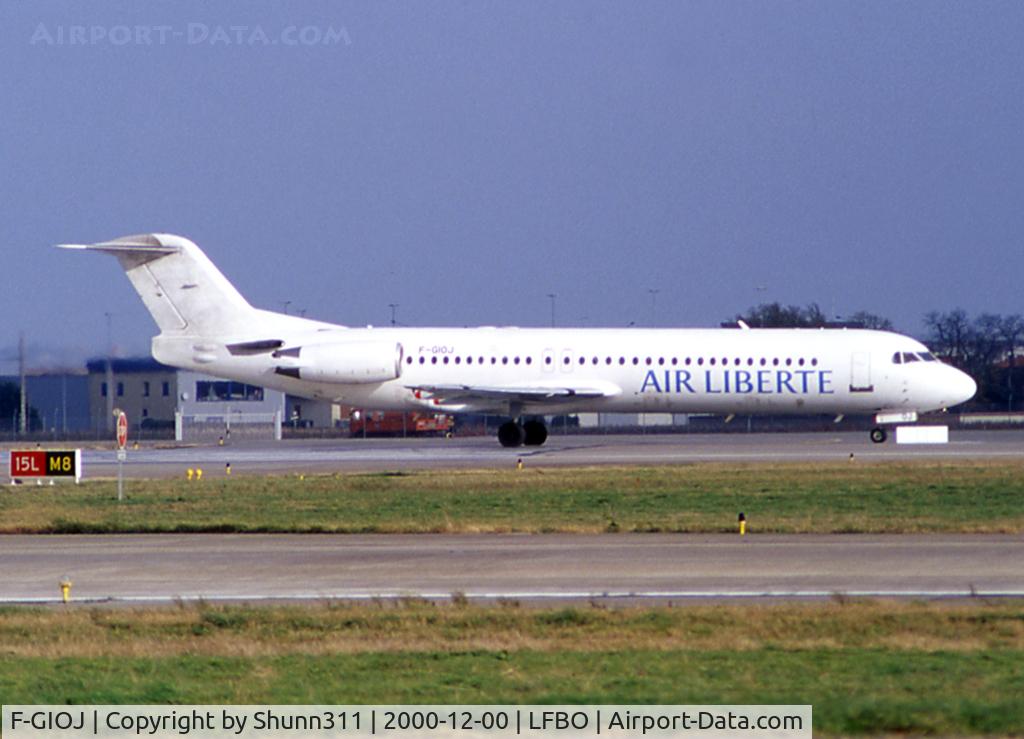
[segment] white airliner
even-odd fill
[[[544,444],[548,430],[536,416],[580,412],[650,412],[742,414],[874,414],[877,425],[870,433],[876,443],[886,440],[885,424],[915,422],[920,412],[947,408],[972,398],[977,386],[967,374],[940,362],[918,341],[895,333],[853,329],[752,329],[741,323],[738,329],[526,329],[502,327],[456,328],[354,328],[253,308],[194,243],[176,235],[144,234],[88,245],[60,245],[65,248],[94,250],[116,256],[161,331],[152,341],[152,355],[160,362],[310,398],[327,399],[358,408],[378,410],[493,413],[510,417],[497,434],[505,447]]]

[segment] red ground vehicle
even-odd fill
[[[414,412],[407,413],[395,412],[382,412],[353,410],[350,415],[349,428],[351,437],[366,436],[439,436],[448,434],[454,426],[454,417],[444,414],[429,414]]]

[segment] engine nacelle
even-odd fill
[[[343,384],[363,384],[384,382],[400,377],[403,352],[401,344],[386,342],[339,342],[326,344],[317,344],[275,351],[273,357],[284,360],[277,370],[278,373],[309,381]]]

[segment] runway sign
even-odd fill
[[[45,478],[70,477],[75,479],[76,483],[81,480],[81,449],[58,451],[30,450],[11,450],[10,455],[9,473],[12,480],[34,478],[38,479]]]

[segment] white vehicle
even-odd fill
[[[66,248],[94,250],[116,256],[161,331],[152,341],[152,354],[159,362],[295,394],[375,410],[494,413],[510,417],[497,434],[502,446],[543,445],[548,433],[543,422],[522,417],[579,412],[649,412],[753,414],[874,414],[878,426],[870,432],[873,442],[886,440],[885,424],[914,422],[921,412],[948,408],[972,398],[977,386],[970,376],[940,362],[918,341],[892,332],[852,329],[710,329],[354,328],[253,308],[192,241],[172,234],[145,234],[89,245],[60,245]]]

